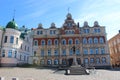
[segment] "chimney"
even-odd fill
[[[77,26],[79,29],[79,23],[78,21]]]

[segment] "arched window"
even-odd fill
[[[47,64],[50,65],[52,65],[52,60],[48,59],[50,60],[47,60]]]
[[[38,46],[38,41],[36,40],[34,40],[34,46]]]
[[[64,38],[62,41],[62,45],[66,45],[66,40]]]
[[[79,44],[79,39],[76,39],[75,42],[76,45]]]
[[[69,39],[68,42],[69,45],[72,45],[73,44],[73,40],[71,39]]]
[[[98,42],[98,38],[94,38],[94,43],[97,44]]]
[[[92,38],[89,38],[88,41],[89,44],[92,44],[93,42]]]
[[[59,60],[57,59],[54,60],[54,65],[58,65],[59,64]]]
[[[44,46],[45,44],[45,40],[41,40],[41,45]]]
[[[54,41],[54,45],[58,45],[58,39],[55,39]]]
[[[99,40],[99,41],[101,44],[104,43],[104,40],[101,36]]]
[[[48,41],[48,45],[52,45],[52,40],[50,38]]]
[[[83,44],[87,44],[87,39],[85,38],[83,38]]]

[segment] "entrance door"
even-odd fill
[[[71,59],[68,59],[68,65],[71,66],[72,66],[73,60],[73,58],[69,58]]]

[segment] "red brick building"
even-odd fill
[[[74,52],[73,53],[72,47],[75,46],[75,52],[77,59],[78,64],[88,67],[90,66],[94,66],[97,68],[110,67],[110,55],[108,50],[108,46],[106,36],[105,28],[104,26],[100,26],[96,20],[91,28],[88,24],[89,23],[85,21],[83,27],[80,27],[79,23],[76,24],[72,18],[72,16],[69,12],[66,17],[65,21],[62,27],[61,28],[57,28],[54,23],[52,23],[50,28],[46,29],[45,30],[42,26],[42,24],[39,24],[38,28],[32,30],[33,34],[33,63],[35,64],[47,66],[58,66],[60,65],[69,66],[71,65],[73,60],[73,56]]]

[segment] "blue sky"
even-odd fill
[[[23,24],[24,25],[28,28],[36,28],[40,22],[41,23],[42,23],[44,28],[49,28],[51,23],[53,22],[55,23],[57,27],[61,27],[64,22],[65,19],[68,12],[68,7],[70,8],[69,11],[72,15],[72,16],[76,23],[79,22],[81,27],[83,26],[84,21],[88,21],[89,25],[92,26],[93,26],[94,21],[98,21],[101,26],[106,26],[107,38],[108,39],[109,39],[118,33],[118,30],[120,30],[120,0],[0,0],[0,7],[1,5],[0,12],[0,25],[2,26],[6,26],[6,25],[13,17],[14,9],[16,10],[15,13],[15,20],[20,28]]]

